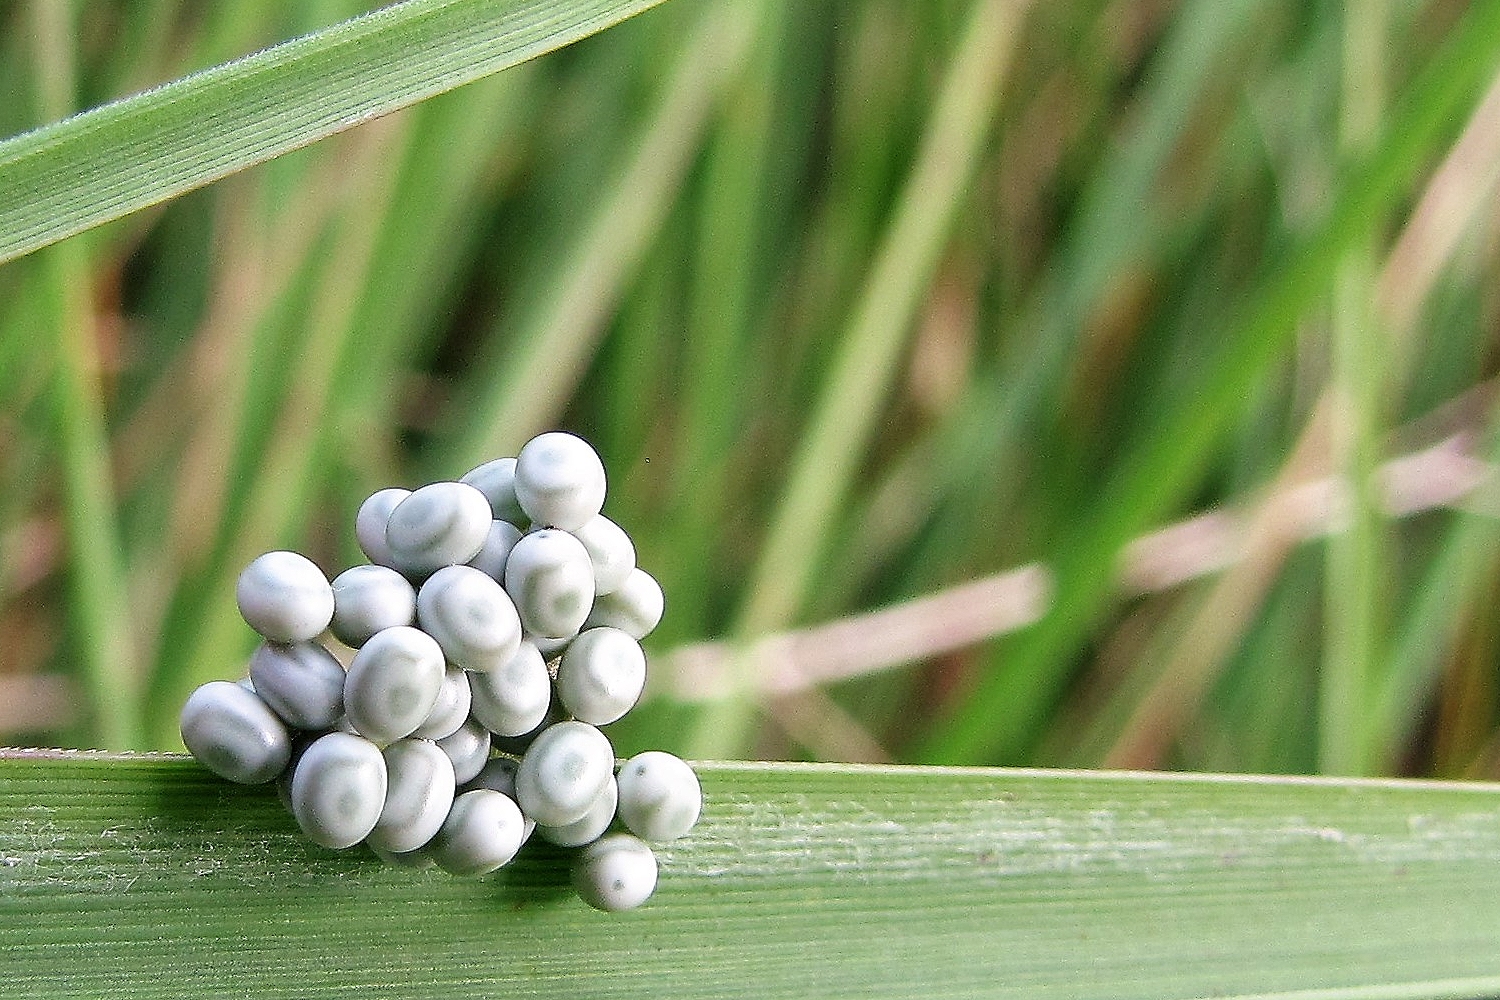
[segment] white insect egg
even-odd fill
[[[292,812],[304,834],[321,846],[336,849],[348,848],[366,838],[378,820],[386,801],[387,777],[385,761],[379,749],[365,738],[334,732],[321,737],[308,746],[298,761],[291,784]]]
[[[613,750],[607,737],[596,728],[583,722],[567,721],[550,726],[540,734],[526,751],[517,772],[516,787],[517,799],[524,813],[540,825],[564,826],[582,819],[603,793],[605,784],[612,779],[614,766]]]
[[[334,611],[333,591],[325,575],[311,560],[294,552],[274,551],[259,556],[247,566],[238,579],[236,590],[237,603],[244,620],[266,640],[283,643],[307,642],[317,638],[328,626]]]
[[[355,527],[356,538],[360,548],[372,563],[389,568],[395,568],[395,562],[386,543],[386,532],[391,513],[397,505],[411,495],[411,491],[397,486],[377,491],[364,501],[356,514]]]
[[[311,641],[293,644],[263,643],[252,655],[249,665],[249,674],[256,691],[271,709],[290,727],[301,730],[319,730],[332,728],[344,711],[343,700],[345,672],[341,663],[325,648]]]
[[[417,618],[421,628],[436,640],[450,663],[468,670],[489,671],[504,665],[515,655],[521,640],[521,623],[514,604],[501,585],[483,572],[470,566],[454,565],[437,570],[421,587],[417,596]]]
[[[512,549],[505,569],[505,589],[514,602],[525,630],[540,637],[570,638],[582,628],[594,602],[594,582],[592,562],[582,543],[568,532],[554,529],[541,529],[523,536]]]
[[[447,816],[455,795],[456,782],[450,759],[434,742],[421,739],[403,739],[389,745],[382,751],[388,778],[384,805],[373,828],[366,838],[369,845],[391,854],[402,854],[420,849],[435,836]]]
[[[484,495],[472,486],[456,482],[438,482],[421,487],[403,500],[392,510],[386,528],[386,543],[395,568],[412,580],[424,579],[442,567],[465,564],[480,552],[489,533],[492,520],[489,504]]]
[[[613,722],[624,716],[639,700],[646,681],[646,658],[639,642],[617,628],[601,627],[585,630],[569,645],[558,666],[556,681],[558,695],[565,709],[581,721],[600,726]]]
[[[276,779],[275,784],[279,802],[288,813],[294,815],[291,793],[293,779],[295,775],[296,768],[306,750],[320,737],[327,734],[326,732],[293,734],[291,755],[287,765]],[[351,732],[350,735],[359,735]]]
[[[644,639],[660,622],[664,609],[664,598],[660,586],[655,579],[643,570],[636,568],[629,575],[623,585],[613,592],[596,598],[583,627],[609,626],[620,629],[638,640]]]
[[[481,550],[467,563],[499,582],[503,582],[506,563],[515,544],[523,535],[521,529],[508,521],[494,520],[491,524],[489,531]]]
[[[571,531],[581,527],[600,512],[605,498],[606,478],[603,464],[595,450],[581,438],[565,432],[548,432],[535,437],[523,447],[517,457],[514,475],[514,491],[520,506],[535,524]]]
[[[517,804],[502,793],[485,789],[475,789],[458,795],[438,833],[425,850],[440,868],[452,874],[463,876],[483,875],[507,864],[514,858],[524,839],[525,821]]]
[[[618,815],[628,830],[644,840],[658,842],[675,840],[688,832],[698,820],[702,805],[701,785],[691,766],[676,756],[662,751],[648,751],[631,758],[621,768],[617,779],[619,788]]]
[[[335,637],[348,646],[358,648],[377,632],[389,627],[414,624],[416,611],[416,590],[400,573],[386,566],[376,565],[359,565],[341,572],[332,582],[335,609],[329,626]]]
[[[377,633],[356,653],[346,676],[344,694],[345,708],[349,721],[360,734],[382,745],[410,735],[428,718],[440,695],[446,672],[442,650],[429,635],[411,626],[396,626]]]
[[[608,834],[584,848],[574,866],[573,884],[580,897],[590,906],[605,911],[622,911],[638,907],[648,899],[656,887],[658,872],[657,861],[649,846],[629,833]]]
[[[463,476],[460,481],[479,489],[489,501],[494,519],[517,525],[526,524],[528,517],[517,501],[514,484],[517,460],[513,457],[505,457],[490,461],[472,470]]]
[[[559,847],[579,847],[594,841],[604,834],[615,817],[618,799],[618,789],[615,781],[612,777],[605,785],[602,793],[584,816],[571,824],[549,827],[538,825],[536,831],[541,838]]]
[[[442,739],[456,732],[469,717],[472,699],[468,673],[461,668],[449,664],[446,668],[443,682],[437,701],[425,721],[411,735],[417,738],[433,740]]]
[[[471,717],[452,734],[435,742],[449,758],[454,770],[457,783],[462,784],[472,780],[480,771],[489,757],[491,744],[490,733]]]
[[[585,547],[593,565],[596,595],[610,594],[624,585],[636,565],[636,555],[633,543],[626,532],[612,520],[600,514],[572,532]]]
[[[489,759],[477,775],[461,787],[461,791],[468,791],[478,789],[486,789],[498,792],[514,800],[515,796],[515,776],[520,762],[512,757],[498,756]],[[531,836],[536,827],[535,821],[526,816],[523,834],[523,842]]]
[[[527,734],[543,722],[550,706],[552,694],[551,678],[540,653],[532,643],[523,640],[514,656],[498,670],[470,675],[471,713],[487,730],[497,735],[511,737]]]
[[[213,680],[197,688],[188,698],[180,714],[180,729],[184,745],[197,760],[218,776],[239,784],[260,784],[273,780],[286,766],[291,756],[291,739],[285,725],[257,694],[234,682]]]

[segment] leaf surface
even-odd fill
[[[0,143],[0,263],[359,124],[564,46],[654,5],[661,0],[408,0]]]
[[[955,997],[1459,997],[1500,993],[1500,787],[1487,785],[789,764],[702,764],[706,816],[690,836],[662,849],[659,892],[641,911],[610,915],[588,910],[566,887],[566,855],[529,845],[513,867],[478,881],[384,867],[362,851],[328,852],[303,841],[269,789],[228,786],[183,757],[7,751],[0,759],[0,996],[103,997],[203,996],[227,989],[240,996]]]

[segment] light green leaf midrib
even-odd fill
[[[0,262],[176,195],[366,121],[561,47],[660,2],[656,0],[581,0],[565,5],[539,3],[497,4],[483,0],[409,0],[0,143]]]

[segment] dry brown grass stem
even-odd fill
[[[727,695],[732,676],[754,677],[757,695],[779,697],[958,650],[1036,622],[1047,606],[1051,581],[1047,567],[1033,563],[882,609],[811,627],[772,634],[738,648],[724,641],[684,645],[661,658],[654,692],[690,702],[710,701]],[[1340,481],[1325,476],[1273,491],[1252,511],[1225,509],[1207,512],[1138,538],[1126,548],[1121,559],[1120,586],[1125,594],[1161,591],[1235,566],[1247,558],[1255,542],[1252,529],[1261,510],[1298,543],[1337,531],[1344,488]],[[1396,517],[1456,505],[1470,497],[1486,513],[1495,510],[1493,498],[1476,496],[1479,487],[1491,479],[1494,469],[1471,453],[1469,436],[1460,433],[1426,449],[1391,460],[1381,467],[1382,493],[1386,511]],[[735,655],[746,657],[743,672],[730,664]]]

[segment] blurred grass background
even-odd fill
[[[374,489],[453,477],[553,426],[594,442],[612,476],[606,512],[627,528],[668,596],[647,703],[611,730],[622,753],[650,746],[712,756],[1500,777],[1496,513],[1500,99],[1494,6],[1441,0],[1097,0],[1028,4],[1015,0],[673,0],[600,36],[0,267],[0,741],[173,749],[178,706],[196,683],[241,674],[253,641],[231,598],[239,568],[272,547],[307,551],[332,575],[357,561],[352,514]],[[0,135],[17,132],[361,12],[360,2],[199,4],[184,0],[19,0],[0,9]]]

